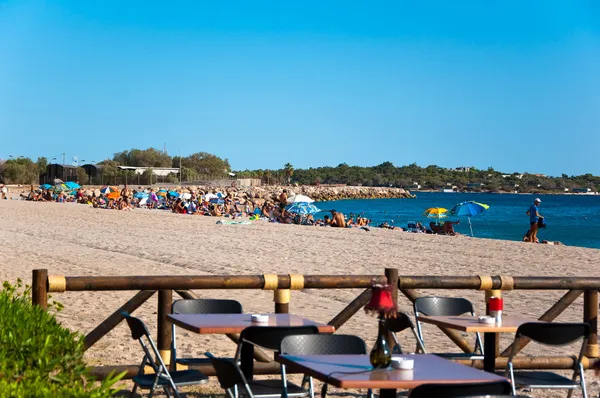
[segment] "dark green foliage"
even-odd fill
[[[434,165],[423,167],[414,164],[398,167],[389,162],[385,162],[379,165],[370,167],[352,166],[343,163],[335,167],[323,167],[304,169],[293,169],[289,164],[281,170],[252,170],[236,171],[237,176],[243,178],[262,178],[263,182],[280,183],[286,181],[290,177],[291,181],[302,185],[319,184],[336,184],[374,186],[390,186],[406,188],[410,190],[415,190],[418,182],[422,189],[432,189],[449,188],[455,185],[459,190],[521,192],[564,191],[564,188],[587,187],[595,190],[600,189],[600,177],[589,174],[578,176],[545,177],[540,175],[515,173],[505,174],[490,168],[482,170],[471,167],[469,171],[448,169]],[[484,184],[476,188],[474,184]]]
[[[22,284],[20,279],[15,287],[5,281],[0,295],[0,397],[87,397],[100,398],[113,396],[111,387],[121,377],[111,377],[100,383],[95,383],[88,376],[83,358],[84,349],[82,337],[61,326],[52,314],[31,304],[30,295],[31,290],[28,286],[21,292]],[[50,305],[57,311],[63,307],[56,303]]]

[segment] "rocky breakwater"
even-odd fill
[[[240,188],[237,189],[237,196],[241,196],[254,201],[257,199],[276,201],[285,188],[289,197],[298,194],[303,194],[317,201],[330,201],[348,199],[371,199],[394,198],[413,198],[414,196],[407,191],[401,188],[381,187],[343,186],[260,186],[262,187]]]

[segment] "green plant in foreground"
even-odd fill
[[[100,398],[113,396],[114,391],[112,387],[123,375],[109,377],[101,383],[95,383],[86,370],[86,365],[83,359],[84,349],[82,336],[60,325],[52,314],[30,303],[31,288],[27,286],[23,287],[22,281],[18,280],[16,286],[4,281],[0,296],[0,397],[81,397]],[[51,308],[59,312],[63,308],[59,303],[51,302]]]

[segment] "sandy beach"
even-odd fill
[[[256,222],[251,225],[216,225],[217,218],[179,215],[164,211],[136,209],[130,212],[96,209],[86,205],[9,201],[0,201],[0,243],[2,259],[0,279],[14,282],[18,277],[30,284],[32,269],[47,268],[50,274],[67,275],[169,275],[294,273],[313,274],[382,274],[385,267],[398,267],[401,275],[490,275],[581,276],[596,275],[600,257],[600,250],[575,247],[538,245],[496,240],[414,234],[374,228],[370,231],[301,226]],[[132,292],[75,292],[54,294],[54,298],[66,307],[58,316],[67,327],[86,334],[136,293]],[[326,323],[359,294],[359,290],[308,290],[292,293],[290,312]],[[87,352],[89,364],[134,364],[141,360],[139,345],[130,339],[126,326],[121,324]],[[505,312],[537,318],[565,292],[547,291],[517,292],[505,292]],[[231,355],[235,347],[225,336],[200,336],[182,332],[179,339],[181,353],[199,356],[208,349],[216,355]],[[235,298],[243,304],[245,312],[268,312],[273,310],[272,293],[252,290],[216,291],[198,292],[201,297]],[[369,346],[376,334],[376,320],[361,311],[340,329],[340,333],[356,334],[364,338]],[[426,344],[431,351],[456,349],[449,340],[433,327],[425,327]],[[475,304],[477,312],[484,313],[484,293],[474,291],[438,291],[429,293],[467,297]],[[156,300],[155,295],[135,313],[155,332]],[[559,321],[582,321],[583,305],[581,297],[559,317]],[[587,372],[590,397],[598,394],[598,387],[592,374]],[[400,298],[400,310],[413,313],[408,299]],[[415,341],[408,335],[402,335],[406,350],[412,350]],[[512,340],[512,334],[502,338],[502,348]],[[532,346],[525,353],[536,353]],[[553,351],[544,350],[544,354],[552,355]]]

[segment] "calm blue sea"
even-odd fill
[[[540,240],[560,241],[567,245],[600,249],[600,195],[542,195],[538,196],[510,194],[464,193],[417,193],[417,199],[388,199],[348,200],[325,202],[319,202],[318,207],[323,210],[335,209],[347,215],[351,213],[363,213],[375,223],[388,222],[393,225],[405,227],[408,221],[425,222],[427,226],[430,220],[421,215],[428,207],[443,207],[449,210],[457,203],[472,200],[487,204],[491,207],[486,213],[471,218],[475,236],[479,237],[520,241],[529,227],[529,220],[525,213],[531,205],[535,197],[539,197],[542,201],[539,211],[546,219],[547,227],[538,233]],[[460,233],[469,234],[469,229],[466,216],[455,229]],[[321,218],[325,213],[318,213],[317,217]],[[451,221],[457,217],[450,216]]]

